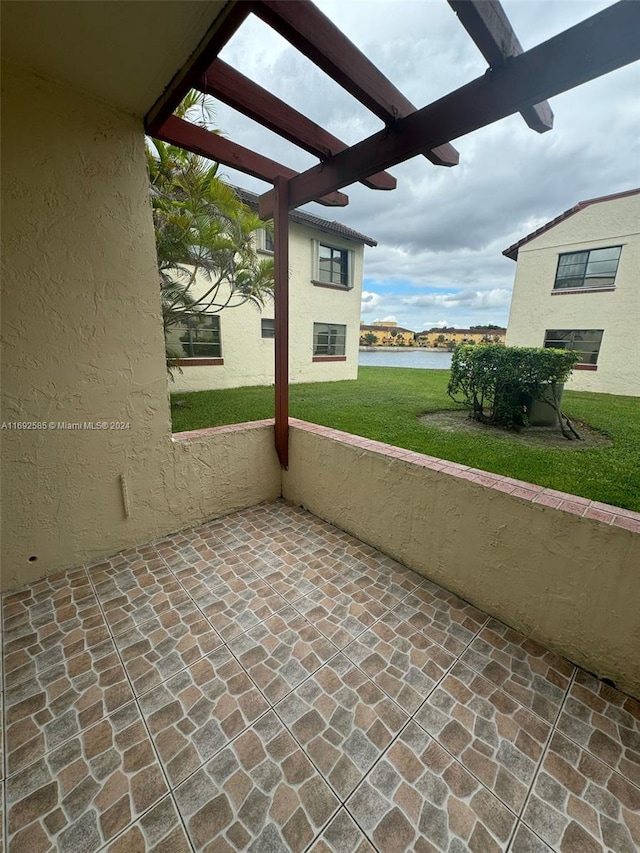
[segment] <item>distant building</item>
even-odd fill
[[[580,359],[568,384],[573,389],[627,395],[640,395],[640,285],[640,188],[581,202],[508,248],[502,254],[518,263],[509,318],[507,341],[508,345],[565,348],[579,352]]]
[[[359,322],[363,269],[364,245],[375,246],[377,241],[344,225],[298,210],[290,212],[289,242],[290,292],[290,313],[296,320],[295,333],[290,336],[290,379],[291,383],[357,379],[358,365]],[[168,329],[166,338],[180,370],[174,371],[170,391],[179,392],[272,384],[274,380],[274,340],[275,326],[273,301],[269,300],[261,309],[249,302],[211,315],[185,315],[184,322]],[[256,235],[257,251],[265,257],[274,255],[270,233],[261,228]],[[241,199],[251,207],[257,207],[257,196],[249,191],[237,189]],[[198,280],[192,295],[202,295],[210,285],[204,280]]]
[[[383,346],[415,346],[415,332],[411,330],[398,326],[396,322],[366,324],[360,323],[360,345]],[[376,341],[371,343],[367,342],[366,337],[369,333],[376,336]]]
[[[416,333],[416,340],[419,346],[451,348],[451,346],[463,343],[505,343],[506,328],[479,329],[475,328],[462,329],[452,328],[433,328],[428,330]]]

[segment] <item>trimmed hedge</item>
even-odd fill
[[[565,382],[579,357],[576,352],[561,349],[508,347],[501,345],[472,346],[461,344],[455,348],[452,360],[451,375],[447,390],[452,399],[469,407],[473,418],[479,421],[517,429],[528,425],[528,410],[531,397],[546,402],[556,411],[563,434],[569,438],[579,438],[578,434],[560,409],[557,385]]]

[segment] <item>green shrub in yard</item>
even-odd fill
[[[479,421],[517,429],[528,425],[528,404],[532,398],[547,402],[556,412],[562,433],[568,438],[580,437],[569,420],[561,411],[558,392],[558,385],[565,382],[578,358],[577,353],[561,349],[508,347],[497,345],[472,346],[461,344],[454,351],[449,382],[447,390],[452,399],[469,407],[473,418]]]

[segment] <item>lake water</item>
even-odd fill
[[[396,350],[375,350],[359,352],[359,366],[394,367],[425,369],[449,369],[451,365],[452,353],[448,352],[420,349],[405,350],[400,348]]]

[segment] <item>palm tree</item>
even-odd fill
[[[261,259],[256,252],[253,234],[265,225],[251,209],[241,202],[235,191],[218,177],[218,165],[182,149],[157,140],[147,140],[146,151],[150,180],[150,192],[156,239],[164,329],[185,321],[185,314],[209,315],[250,302],[261,307],[273,292],[273,259]],[[212,118],[211,108],[198,93],[191,92],[176,112],[180,117],[199,109],[205,126]],[[176,353],[167,350],[168,367]]]

